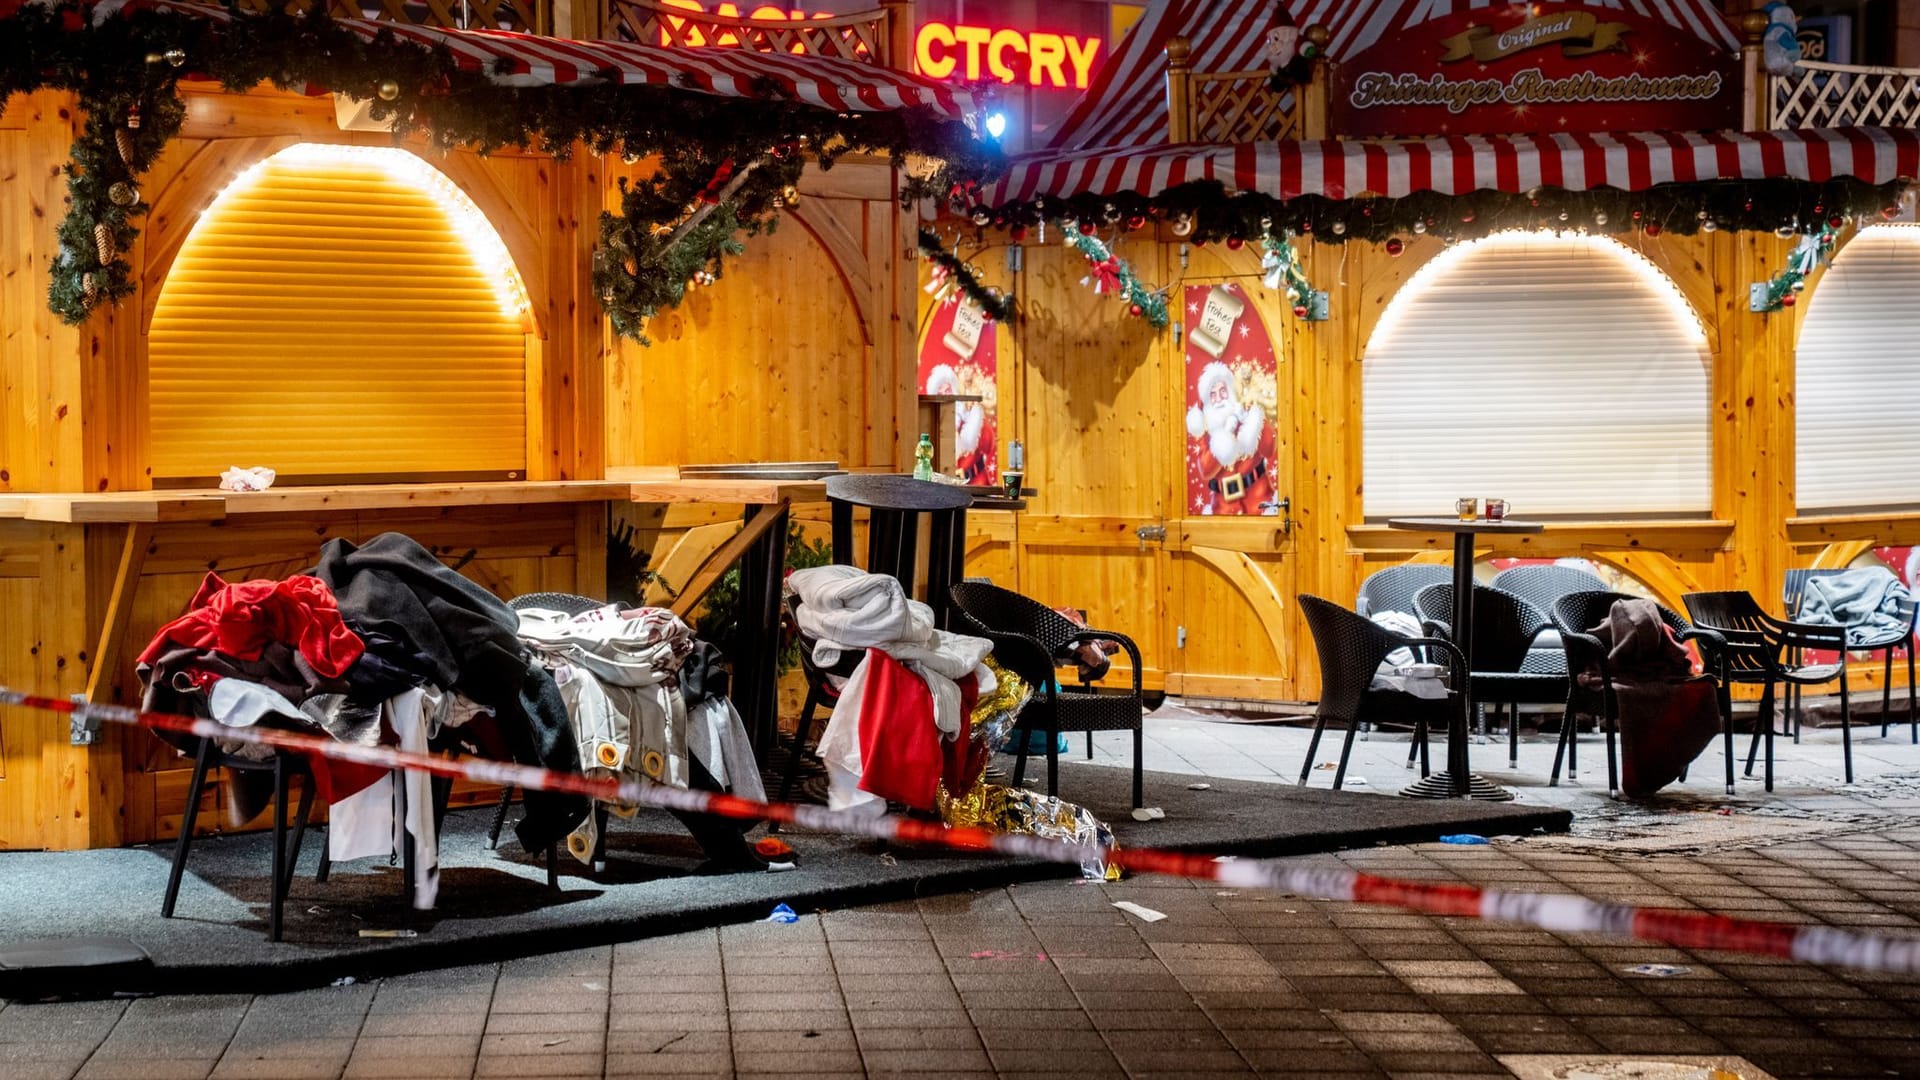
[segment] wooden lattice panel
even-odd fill
[[[883,8],[840,16],[796,20],[729,17],[667,6],[652,0],[610,0],[609,30],[614,37],[639,43],[669,46],[740,48],[765,52],[778,52],[885,64],[887,14]]]
[[[1920,127],[1920,70],[1849,66],[1805,61],[1792,75],[1770,79],[1771,128],[1818,128],[1847,126]]]
[[[357,18],[450,29],[493,29],[546,34],[551,26],[551,0],[378,0],[233,0],[233,6],[240,10],[257,12],[284,11],[299,14],[320,6],[336,18]],[[204,0],[212,6],[226,6],[214,0]]]
[[[1194,121],[1191,130],[1193,140],[1199,142],[1230,143],[1302,138],[1303,134],[1299,97],[1296,93],[1275,91],[1268,83],[1269,73],[1265,71],[1195,73],[1192,77]]]

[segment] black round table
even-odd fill
[[[1464,658],[1467,672],[1455,680],[1462,700],[1449,725],[1446,771],[1428,777],[1401,791],[1402,795],[1431,798],[1473,798],[1504,801],[1514,799],[1513,793],[1471,773],[1468,745],[1469,735],[1467,720],[1473,709],[1471,697],[1474,536],[1481,533],[1510,534],[1540,533],[1544,527],[1541,523],[1503,519],[1443,517],[1388,519],[1390,528],[1412,531],[1452,533],[1454,537],[1452,638]]]

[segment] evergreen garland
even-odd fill
[[[1295,316],[1302,319],[1313,319],[1316,291],[1300,266],[1289,237],[1276,237],[1270,232],[1263,235],[1261,263],[1264,283],[1269,289],[1281,289],[1284,283],[1286,297]]]
[[[946,248],[932,230],[921,228],[918,234],[918,248],[920,255],[935,264],[935,289],[943,293],[948,287],[956,288],[992,319],[1003,322],[1010,320],[1014,312],[1011,298],[998,290],[987,287],[980,282],[972,267]]]
[[[1090,226],[1066,230],[1066,242],[1086,258],[1090,273],[1082,282],[1091,286],[1098,295],[1112,292],[1128,303],[1130,315],[1143,318],[1156,330],[1165,328],[1169,321],[1166,292],[1162,290],[1152,290],[1143,284],[1126,261],[1112,254],[1108,246],[1092,231]]]
[[[1808,278],[1816,268],[1830,263],[1842,221],[1835,219],[1823,223],[1817,233],[1801,236],[1788,258],[1787,264],[1771,281],[1753,287],[1750,306],[1754,312],[1774,312],[1794,305]]]
[[[89,5],[64,1],[23,6],[0,21],[0,107],[14,94],[49,88],[75,93],[87,117],[67,165],[69,200],[49,289],[49,306],[71,324],[84,321],[101,301],[115,301],[134,290],[133,272],[124,258],[147,206],[137,181],[181,127],[185,113],[177,86],[187,74],[203,75],[238,93],[265,83],[285,90],[319,87],[372,103],[371,119],[392,119],[396,143],[421,134],[438,149],[523,147],[566,159],[576,145],[635,158],[659,155],[660,168],[641,183],[623,185],[620,211],[602,215],[593,284],[619,333],[639,339],[647,317],[680,301],[691,277],[719,273],[723,258],[743,250],[734,233],[765,229],[809,159],[828,169],[845,152],[885,155],[898,167],[917,154],[937,162],[930,174],[905,176],[903,204],[948,190],[957,178],[985,177],[997,166],[998,152],[925,108],[844,115],[781,96],[771,82],[756,86],[753,98],[727,99],[675,87],[599,83],[517,88],[459,68],[447,51],[402,40],[383,30],[370,41],[334,21],[320,5],[303,14],[231,12],[230,22],[154,9],[113,13],[91,26]],[[667,244],[675,226],[686,223],[723,168],[759,163],[703,220]]]
[[[1485,190],[1458,195],[1424,191],[1398,199],[1359,197],[1337,200],[1305,195],[1282,202],[1260,193],[1230,193],[1216,180],[1171,187],[1150,198],[1132,194],[1044,197],[982,209],[973,220],[1005,228],[1079,221],[1124,222],[1127,229],[1142,228],[1157,220],[1170,224],[1176,237],[1197,244],[1230,240],[1253,242],[1273,230],[1324,243],[1407,241],[1419,233],[1463,241],[1509,230],[1565,230],[1600,234],[1689,235],[1717,230],[1811,233],[1833,217],[1870,220],[1897,215],[1899,199],[1913,185],[1910,179],[1875,186],[1849,177],[1821,183],[1786,180],[1671,183],[1636,192],[1608,189],[1581,191],[1542,187],[1519,195]]]

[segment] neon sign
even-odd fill
[[[915,71],[935,80],[993,78],[1005,83],[1023,81],[1035,87],[1087,89],[1102,43],[1100,38],[930,21],[919,28],[915,42]],[[733,2],[721,2],[710,7],[701,0],[663,0],[667,7],[724,18],[801,22],[834,18],[833,14],[762,4],[745,11]],[[671,28],[662,26],[660,45],[741,46],[739,35],[723,27],[709,37],[695,22],[669,17]],[[795,44],[791,51],[803,52],[803,46]]]
[[[1025,32],[1013,29],[928,22],[918,30],[915,49],[916,70],[922,75],[934,79],[961,77],[973,81],[988,76],[1009,83],[1023,79],[1034,86],[1087,88],[1101,40],[1043,32]]]

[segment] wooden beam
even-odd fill
[[[788,507],[788,501],[783,499],[771,506],[759,509],[737,533],[711,555],[690,578],[686,587],[676,596],[670,609],[675,615],[684,619],[693,611],[726,571],[739,561],[752,545],[766,534],[781,517],[780,512]]]
[[[139,581],[154,531],[153,523],[129,523],[99,640],[93,654],[85,694],[88,702],[101,702],[103,691],[109,690],[120,659],[120,654],[130,623]]]

